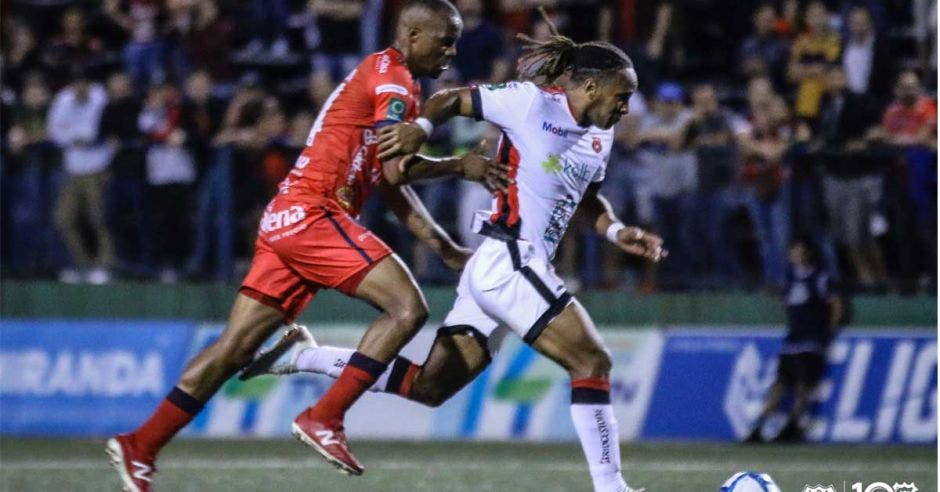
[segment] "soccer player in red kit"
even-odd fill
[[[189,362],[178,383],[138,430],[109,439],[107,450],[127,489],[137,492],[151,490],[156,457],[160,449],[195,416],[222,384],[253,359],[258,347],[283,323],[293,321],[320,288],[331,288],[363,300],[382,312],[369,327],[341,376],[315,404],[297,416],[292,425],[293,434],[341,470],[358,476],[364,468],[349,451],[343,428],[344,415],[426,320],[428,306],[408,269],[379,238],[354,220],[371,191],[378,191],[401,220],[417,237],[440,253],[449,266],[460,269],[471,253],[458,245],[432,220],[409,187],[399,185],[415,179],[454,174],[477,180],[487,179],[496,167],[477,154],[437,161],[410,155],[407,167],[397,161],[380,162],[376,156],[377,128],[411,119],[418,114],[419,87],[414,79],[423,76],[437,77],[456,54],[455,43],[463,27],[458,11],[447,0],[410,0],[400,12],[393,47],[367,57],[329,96],[313,126],[304,150],[266,209],[259,228],[252,267],[240,287],[225,330],[215,342]]]

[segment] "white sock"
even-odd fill
[[[610,404],[593,403],[573,403],[570,407],[572,419],[581,443],[589,468],[595,492],[623,492],[627,486],[621,474],[619,439],[617,423]]]
[[[298,355],[296,363],[298,370],[305,372],[310,372],[327,375],[335,379],[339,377],[355,350],[341,347],[319,346],[305,349]],[[387,384],[391,373],[397,359],[395,360],[385,370],[368,390],[374,392],[382,392],[387,391]]]

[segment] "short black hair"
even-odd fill
[[[411,9],[420,8],[425,9],[437,13],[445,12],[449,14],[460,15],[458,10],[449,0],[408,0],[402,8],[401,11],[403,13]]]

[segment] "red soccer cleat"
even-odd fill
[[[314,449],[328,461],[342,472],[353,475],[361,475],[365,468],[350,452],[341,421],[327,422],[317,420],[311,417],[309,409],[297,416],[292,425],[292,433],[300,441]]]
[[[106,450],[111,459],[111,463],[119,473],[123,484],[123,490],[130,492],[150,492],[152,488],[152,476],[157,471],[153,458],[142,456],[134,445],[134,439],[132,434],[121,434],[108,440]]]

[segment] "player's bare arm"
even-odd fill
[[[512,181],[509,175],[509,167],[505,164],[496,162],[484,155],[487,150],[487,142],[485,138],[475,147],[461,156],[452,156],[440,158],[434,158],[418,154],[410,154],[399,159],[383,162],[383,173],[386,180],[389,184],[396,185],[449,176],[461,176],[468,180],[478,182],[482,184],[491,191],[505,191]]]
[[[455,116],[472,116],[472,104],[469,88],[458,88],[441,91],[435,94],[426,102],[422,115],[415,121],[386,126],[379,130],[378,156],[383,162],[383,171],[387,181],[393,184],[447,176],[461,176],[468,180],[480,182],[492,191],[505,191],[512,181],[509,175],[509,167],[502,163],[495,162],[483,156],[486,146],[485,140],[462,157],[432,158],[416,154],[427,139],[434,126],[445,122]]]
[[[434,220],[412,188],[406,185],[400,186],[385,185],[378,189],[384,201],[411,233],[415,235],[419,240],[441,256],[447,266],[457,271],[461,270],[472,254],[472,250],[458,245],[440,225]]]
[[[581,203],[576,212],[575,218],[593,223],[595,231],[600,235],[606,237],[624,251],[628,253],[643,257],[657,263],[669,253],[662,246],[663,240],[657,235],[646,231],[639,227],[625,226],[617,217],[609,203],[599,192],[600,183],[592,183],[586,191]]]
[[[380,159],[388,159],[398,156],[416,153],[428,138],[433,127],[443,123],[456,116],[464,116],[469,117],[473,116],[471,90],[467,87],[442,90],[431,96],[425,103],[420,117],[416,121],[387,126],[379,130],[378,155]]]

